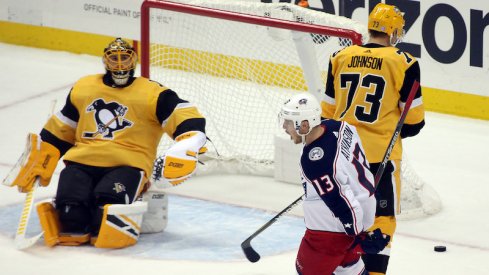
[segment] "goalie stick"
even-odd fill
[[[22,250],[30,247],[36,243],[40,239],[44,233],[44,231],[32,237],[27,238],[26,236],[27,227],[31,212],[34,200],[34,193],[36,188],[39,184],[40,180],[38,176],[31,190],[28,192],[26,194],[21,215],[14,240],[15,245],[17,249]]]
[[[15,245],[17,249],[21,250],[26,249],[34,245],[43,235],[44,231],[34,236],[30,237],[26,237],[28,223],[34,202],[34,194],[36,189],[40,184],[40,179],[41,178],[37,177],[33,185],[32,189],[28,192],[26,194],[21,214],[17,228],[14,240]],[[53,100],[51,104],[51,109],[49,114],[48,119],[52,116],[57,101]],[[25,158],[25,152],[19,160],[17,164],[22,163],[22,159]],[[2,183],[8,184],[5,182],[8,177]]]
[[[383,160],[379,167],[375,175],[374,180],[374,185],[376,189],[380,179],[385,169],[386,165],[396,141],[399,136],[406,117],[411,105],[415,95],[419,87],[419,81],[414,81],[410,91],[403,110],[400,117],[385,153]],[[300,197],[290,204],[284,209],[260,228],[250,236],[246,240],[241,243],[241,247],[247,259],[251,262],[256,262],[260,260],[260,255],[255,251],[251,245],[251,240],[253,239],[270,226],[274,223],[283,215],[289,211],[301,201],[304,195],[301,195]]]
[[[14,243],[17,249],[22,250],[28,248],[34,244],[40,239],[44,232],[32,237],[26,238],[26,234],[28,223],[32,209],[33,204],[34,200],[34,193],[37,186],[38,186],[41,178],[37,177],[30,191],[26,193],[24,201],[20,218],[18,223],[17,228],[14,239]],[[11,181],[13,180],[11,176],[18,173],[16,168],[22,165],[26,160],[30,151],[30,146],[27,146],[25,151],[14,166],[7,176],[2,182],[4,185],[11,186]]]

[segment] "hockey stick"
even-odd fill
[[[245,255],[250,262],[256,262],[260,259],[260,255],[252,248],[251,244],[251,240],[254,238],[274,223],[283,215],[289,211],[295,206],[302,200],[303,195],[300,196],[300,197],[290,204],[284,209],[265,224],[240,244]]]
[[[15,237],[14,242],[17,249],[22,250],[32,246],[41,238],[44,233],[44,231],[32,237],[28,238],[25,237],[26,232],[28,223],[32,209],[34,201],[34,192],[40,180],[38,176],[31,190],[26,193],[26,197],[24,202],[22,211]]]
[[[15,245],[17,249],[22,250],[30,247],[34,245],[43,235],[44,231],[32,237],[28,238],[27,239],[25,235],[27,230],[27,227],[31,212],[34,201],[34,194],[35,190],[40,184],[40,177],[37,177],[33,185],[32,189],[28,192],[26,194],[21,215],[14,240]],[[53,100],[51,104],[51,109],[48,118],[49,119],[54,112],[55,104],[56,106],[56,100]]]
[[[385,169],[393,148],[400,134],[402,128],[404,124],[405,119],[409,110],[415,95],[419,87],[419,82],[415,80],[412,87],[410,91],[403,110],[400,117],[390,141],[385,153],[382,161],[375,175],[374,179],[374,183],[375,189],[377,189],[380,179],[382,176]]]
[[[419,82],[415,81],[411,89],[402,112],[399,120],[397,124],[394,132],[385,153],[384,158],[375,175],[375,188],[377,188],[380,179],[385,169],[388,160],[392,151],[394,145],[399,135],[415,95],[419,87]],[[242,250],[249,261],[253,263],[259,261],[260,255],[252,248],[251,244],[251,240],[262,232],[278,220],[281,216],[289,211],[302,200],[303,195],[290,204],[284,209],[249,237],[241,243]]]

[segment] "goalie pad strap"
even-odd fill
[[[147,203],[145,202],[136,201],[133,204],[125,205],[118,204],[114,205],[108,204],[104,205],[103,215],[101,225],[98,236],[93,239],[93,246],[100,248],[124,248],[136,244],[140,235],[143,213],[147,211]]]

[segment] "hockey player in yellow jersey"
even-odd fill
[[[330,59],[329,70],[325,95],[321,103],[323,111],[322,117],[346,121],[356,127],[364,145],[366,154],[373,174],[377,172],[393,133],[409,93],[415,81],[420,81],[420,68],[416,59],[408,53],[400,50],[394,46],[404,37],[404,22],[403,15],[397,7],[380,3],[374,7],[369,16],[368,26],[370,38],[367,44],[349,46],[333,54]],[[377,204],[375,222],[371,229],[379,228],[385,233],[393,237],[396,227],[396,220],[395,215],[400,213],[400,171],[402,155],[402,141],[398,138],[376,190]],[[424,125],[424,110],[422,99],[421,88],[418,88],[401,132],[401,138],[417,135]],[[370,274],[385,274],[387,270],[391,244],[378,254],[370,254],[363,257],[366,267]]]
[[[120,248],[135,244],[144,226],[143,214],[162,219],[151,224],[148,232],[161,231],[166,224],[160,225],[166,217],[158,216],[163,212],[151,207],[162,207],[162,202],[156,203],[151,199],[162,199],[164,194],[150,198],[145,202],[137,201],[149,186],[149,178],[153,177],[156,184],[173,186],[189,178],[195,172],[198,154],[206,142],[205,119],[194,105],[182,99],[172,90],[154,81],[134,75],[138,57],[132,46],[121,38],[117,38],[104,49],[103,57],[106,73],[87,76],[78,80],[73,86],[62,109],[48,120],[39,135],[30,134],[27,161],[22,166],[12,186],[16,185],[22,193],[29,191],[35,183],[35,178],[39,176],[41,185],[48,185],[59,158],[63,156],[65,166],[61,171],[54,203],[47,202],[38,206],[40,221],[44,231],[46,245],[75,245],[90,243],[97,247]],[[165,155],[157,158],[157,147],[163,134],[168,135],[177,142],[166,151]]]

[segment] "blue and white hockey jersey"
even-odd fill
[[[305,224],[308,229],[333,232],[342,232],[354,236],[367,229],[374,223],[376,201],[374,194],[374,178],[369,169],[369,164],[366,158],[360,139],[354,126],[334,120],[324,120],[321,124],[325,131],[320,137],[309,144],[304,146],[301,158],[301,176],[305,194],[303,205]]]

